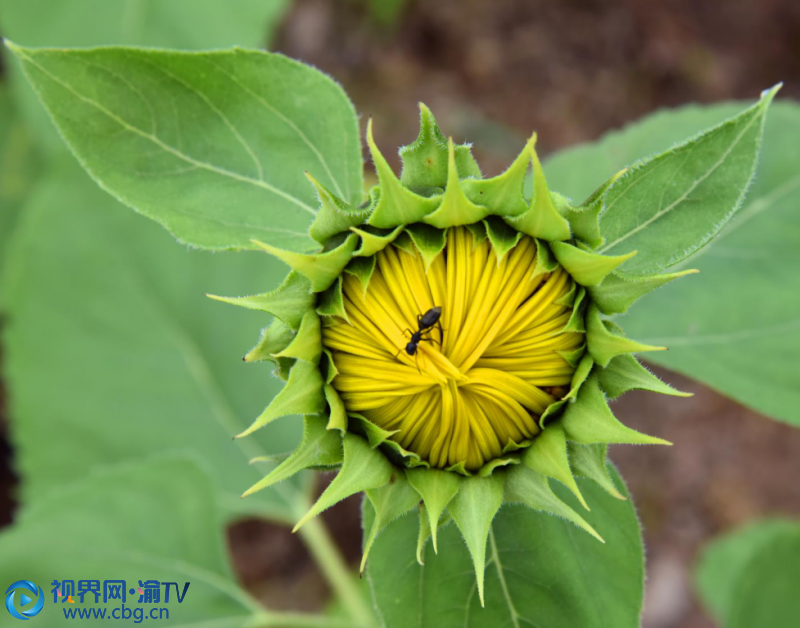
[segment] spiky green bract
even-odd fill
[[[243,494],[244,497],[277,483],[294,475],[301,470],[311,467],[328,467],[338,465],[342,463],[343,458],[341,437],[335,432],[327,429],[327,419],[319,415],[306,415],[304,432],[301,446],[269,474]]]
[[[341,470],[317,501],[295,526],[293,532],[298,530],[302,525],[322,512],[350,495],[371,489],[381,488],[393,480],[394,476],[394,468],[381,453],[371,448],[365,440],[353,434],[344,434],[344,455]]]
[[[419,504],[419,496],[409,483],[404,474],[399,473],[391,477],[390,482],[376,489],[367,489],[366,494],[375,512],[375,517],[370,531],[364,543],[364,550],[359,571],[364,572],[370,550],[378,533],[393,520],[407,512]]]
[[[420,523],[418,560],[429,537],[438,552],[437,531],[452,520],[461,532],[472,555],[481,603],[487,542],[492,520],[504,502],[512,502],[565,519],[599,539],[598,534],[551,490],[550,482],[562,482],[587,507],[574,476],[590,477],[614,497],[622,497],[609,476],[606,464],[607,443],[669,444],[625,427],[612,414],[607,401],[634,387],[677,396],[681,394],[660,381],[637,362],[632,353],[658,349],[626,338],[607,316],[624,312],[636,299],[687,272],[646,277],[625,274],[624,265],[633,253],[609,257],[594,251],[603,241],[598,218],[604,197],[616,175],[579,207],[550,191],[535,150],[535,135],[525,144],[519,156],[503,174],[483,179],[468,145],[457,145],[441,133],[430,111],[422,105],[420,137],[400,152],[404,167],[399,178],[377,148],[370,121],[366,138],[379,179],[364,207],[352,207],[310,177],[322,204],[309,233],[321,244],[321,251],[302,254],[261,246],[293,268],[284,285],[273,293],[223,301],[270,312],[277,317],[245,360],[275,360],[278,374],[289,379],[284,389],[241,437],[289,413],[307,415],[303,439],[297,450],[245,494],[268,487],[306,468],[341,466],[339,473],[297,527],[347,496],[364,491],[375,516],[365,538],[362,571],[377,535],[394,519],[416,509]],[[326,316],[347,319],[342,292],[343,273],[357,278],[366,294],[376,265],[374,255],[389,245],[421,256],[426,268],[446,249],[448,228],[466,225],[477,242],[488,240],[499,263],[526,236],[533,237],[537,249],[534,276],[564,268],[574,280],[573,288],[557,302],[572,311],[562,330],[585,334],[585,344],[563,356],[574,369],[570,388],[540,416],[541,433],[531,441],[508,443],[501,455],[471,474],[461,465],[439,470],[390,439],[394,433],[380,428],[358,414],[349,413],[335,386],[335,366],[319,335]],[[525,196],[525,181],[532,169],[532,196]]]
[[[541,511],[563,518],[581,528],[603,543],[602,537],[583,518],[558,498],[551,489],[546,476],[531,469],[523,467],[518,467],[509,472],[505,489],[505,500],[509,502],[521,503],[533,509]],[[588,509],[582,497],[582,505]]]
[[[492,520],[502,505],[504,498],[504,477],[499,475],[485,478],[474,478],[464,483],[461,489],[454,498],[450,509],[453,519],[459,528],[471,554],[477,577],[478,591],[482,607],[484,603],[484,578],[486,545]]]
[[[458,492],[461,480],[461,476],[436,469],[415,469],[407,471],[408,478],[411,485],[418,493],[426,506],[425,510],[428,518],[429,528],[429,533],[433,540],[434,551],[438,553],[437,535],[438,523],[448,504]]]

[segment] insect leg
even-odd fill
[[[406,347],[401,347],[394,357],[395,359],[402,353],[405,348]],[[407,332],[408,334],[413,336],[413,332],[408,328],[406,328],[403,333],[405,334]]]
[[[433,337],[429,337],[425,336],[427,337],[421,337],[420,340],[430,341],[430,342],[439,344],[441,348],[441,342],[437,340]],[[429,329],[424,333],[429,334],[433,331]]]

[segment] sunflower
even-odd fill
[[[393,244],[376,254],[376,265],[366,289],[354,275],[346,276],[343,287],[346,318],[332,316],[322,329],[322,342],[331,352],[337,373],[332,382],[350,414],[355,413],[392,434],[390,438],[434,467],[475,471],[508,451],[527,446],[540,431],[538,421],[545,409],[566,393],[573,374],[575,353],[584,347],[584,333],[565,331],[574,310],[568,298],[576,285],[561,267],[550,273],[536,273],[536,244],[526,236],[507,254],[498,258],[485,238],[479,241],[467,227],[449,229],[445,250],[426,268],[420,253]],[[406,344],[419,327],[418,316],[435,308],[441,308],[440,326],[427,330],[413,356],[406,351]]]
[[[320,209],[309,231],[322,247],[314,254],[294,252],[256,243],[292,268],[283,285],[271,293],[220,300],[270,313],[275,317],[245,361],[272,360],[286,385],[240,438],[286,415],[304,415],[304,435],[298,448],[244,495],[264,489],[305,469],[339,468],[338,474],[294,529],[347,496],[364,491],[375,517],[365,541],[362,571],[376,536],[392,520],[412,510],[419,510],[420,530],[417,558],[429,538],[437,549],[437,528],[454,521],[470,549],[482,602],[486,544],[492,519],[504,502],[519,503],[566,519],[599,539],[589,524],[550,489],[551,480],[562,482],[586,506],[574,476],[590,477],[615,497],[622,498],[605,465],[608,443],[670,444],[624,426],[612,414],[607,400],[634,388],[681,396],[646,370],[632,354],[660,349],[627,338],[611,316],[622,313],[644,294],[689,272],[632,277],[620,268],[636,252],[610,257],[597,252],[603,243],[599,220],[607,190],[625,173],[618,174],[580,205],[550,191],[535,150],[535,134],[509,168],[499,176],[484,179],[468,145],[456,145],[441,134],[430,111],[422,105],[420,137],[400,151],[404,169],[398,178],[378,150],[369,123],[366,136],[379,179],[364,207],[352,207],[308,175],[320,198]]]

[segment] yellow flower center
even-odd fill
[[[509,450],[523,446],[539,432],[538,419],[548,405],[564,395],[575,370],[560,352],[573,352],[583,345],[583,333],[564,332],[573,308],[562,303],[574,284],[564,269],[535,275],[536,243],[526,235],[499,263],[487,239],[477,244],[468,228],[450,228],[444,252],[436,257],[426,272],[422,257],[391,245],[377,254],[376,265],[366,292],[358,278],[345,272],[343,287],[344,305],[349,321],[334,316],[325,323],[322,342],[331,353],[338,373],[333,382],[349,413],[356,413],[393,434],[391,438],[435,467],[449,467],[461,463],[472,472]],[[437,306],[441,308],[440,324],[423,332],[413,356],[406,350],[412,334],[420,329],[418,317]]]

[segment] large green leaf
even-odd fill
[[[115,626],[137,624],[146,619],[150,626],[194,626],[198,628],[235,628],[278,626],[344,628],[353,625],[343,620],[268,611],[236,583],[227,557],[213,483],[202,464],[193,457],[153,457],[135,464],[109,466],[40,503],[0,536],[0,581],[6,586],[21,579],[30,580],[41,589],[45,604],[33,621],[46,626],[73,626],[77,617],[65,618],[65,612],[105,612],[104,624]],[[103,601],[104,580],[125,581],[125,603],[120,599]],[[139,603],[139,589],[147,579],[159,583],[159,600]],[[100,597],[76,595],[79,580],[99,580]],[[0,616],[0,627],[20,626],[19,620],[4,612]],[[33,601],[26,604],[15,594],[14,606],[19,610],[33,607]],[[73,581],[72,604],[66,596],[65,580]],[[169,581],[178,585],[169,587],[169,601],[164,593]],[[125,618],[122,605],[131,613]],[[83,616],[91,622],[99,617]],[[57,597],[56,585],[64,597]]]
[[[241,626],[259,607],[234,581],[226,556],[212,482],[196,463],[181,458],[163,458],[151,462],[109,468],[43,501],[0,537],[0,580],[5,586],[23,578],[39,585],[45,596],[44,607],[35,620],[49,626],[74,625],[75,619],[65,620],[63,609],[119,607],[120,601],[95,604],[92,595],[84,597],[84,603],[54,603],[51,582],[67,580],[125,580],[128,588],[138,588],[138,581],[177,582],[181,592],[186,582],[190,583],[185,600],[178,604],[173,586],[169,602],[158,605],[169,609],[171,619],[147,623],[158,626],[227,619],[219,628]],[[126,607],[150,610],[155,605],[138,603],[139,592],[132,595],[127,591]],[[0,626],[18,626],[19,622],[4,611],[0,617]],[[128,625],[132,620],[119,619],[110,625]]]
[[[683,141],[741,112],[746,103],[733,102],[708,106],[692,105],[658,111],[640,120],[627,124],[624,128],[611,131],[596,141],[566,148],[549,157],[543,165],[550,187],[579,201],[590,196],[592,192],[616,173],[644,158],[658,154]],[[775,107],[786,106],[776,102]]]
[[[724,628],[795,628],[800,614],[800,599],[797,588],[800,577],[800,523],[780,520],[772,520],[752,524],[716,540],[704,552],[697,570],[697,586],[704,603]]]
[[[668,268],[707,244],[720,230],[739,208],[756,169],[766,111],[774,95],[773,90],[766,93],[758,103],[737,116],[651,159],[635,164],[611,186],[605,197],[600,226],[605,241],[597,251],[611,255],[621,255],[638,249],[638,255],[626,263],[625,269],[632,273],[648,274]]]
[[[214,0],[27,0],[0,0],[0,32],[3,36],[28,46],[83,47],[110,45],[135,45],[198,50],[234,46],[268,46],[289,2],[285,0],[237,0],[229,2]],[[64,151],[65,147],[23,76],[13,64],[8,64],[10,80],[29,126],[42,147],[52,152]]]
[[[72,150],[100,185],[127,205],[165,225],[181,242],[212,249],[255,248],[252,239],[299,251],[315,247],[306,230],[316,212],[317,198],[304,170],[340,197],[357,204],[361,199],[362,162],[357,120],[352,105],[339,85],[317,70],[281,55],[237,49],[217,52],[185,53],[126,48],[79,50],[28,49],[14,48],[23,68]]]
[[[167,233],[122,207],[105,194],[71,160],[44,180],[26,206],[8,266],[5,374],[9,387],[11,426],[22,482],[22,502],[34,503],[66,483],[84,476],[99,464],[131,459],[161,451],[187,449],[197,453],[213,469],[221,500],[231,508],[263,509],[290,520],[296,516],[278,494],[291,490],[291,484],[241,501],[238,496],[268,470],[246,464],[253,457],[287,451],[300,439],[301,421],[288,417],[247,439],[230,440],[255,418],[281,386],[265,364],[245,364],[240,360],[257,338],[265,316],[211,301],[204,292],[256,293],[277,286],[285,270],[267,256],[253,253],[223,256],[181,249]]]
[[[485,592],[486,607],[481,609],[470,556],[457,529],[452,524],[439,532],[438,556],[429,543],[424,554],[424,567],[415,561],[418,524],[417,517],[406,515],[388,526],[375,541],[367,571],[377,607],[387,628],[459,626],[536,626],[540,628],[638,628],[642,603],[644,571],[643,549],[638,521],[631,502],[617,500],[589,481],[580,479],[580,488],[592,510],[584,516],[605,540],[605,545],[570,523],[520,506],[503,506],[494,521],[487,549]],[[559,484],[556,488],[560,498],[576,509],[581,508],[570,492]],[[620,477],[616,476],[618,485],[624,489]]]
[[[743,208],[712,244],[674,269],[697,267],[702,273],[675,281],[640,300],[621,321],[630,336],[647,343],[668,346],[670,351],[647,355],[648,360],[693,377],[755,409],[795,425],[800,425],[800,388],[796,385],[800,350],[800,175],[797,168],[800,161],[800,107],[792,103],[775,103],[767,121],[759,170]],[[621,132],[614,133],[594,145],[565,151],[548,162],[548,179],[562,191],[580,197],[638,156],[659,150],[736,112],[741,105],[728,104],[709,107],[692,107],[660,113]]]

